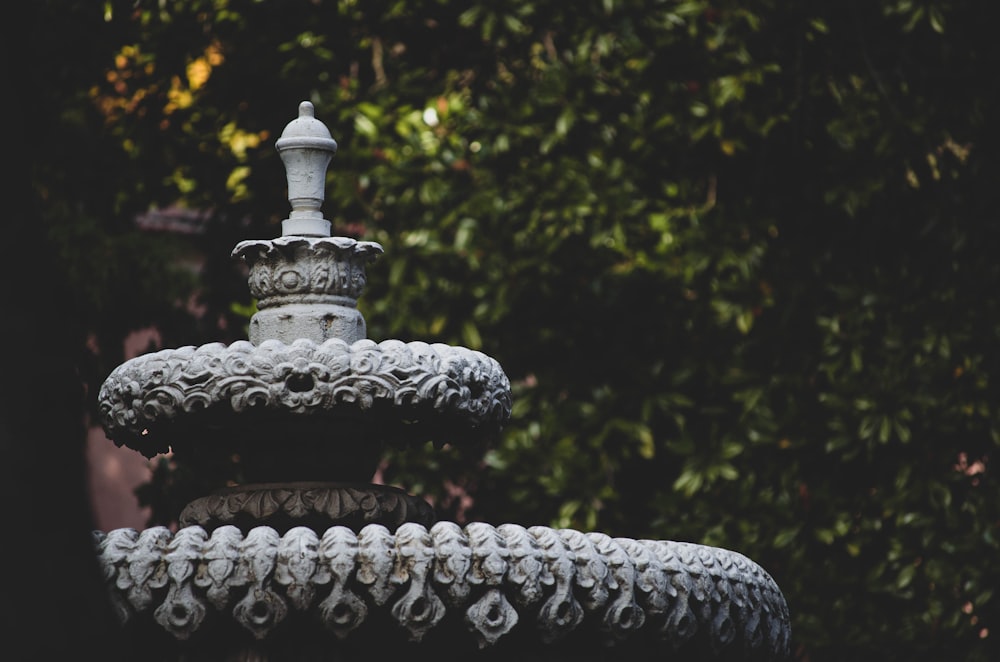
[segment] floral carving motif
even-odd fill
[[[223,525],[248,522],[278,528],[280,523],[327,522],[326,527],[338,524],[360,524],[377,523],[393,529],[408,521],[413,521],[429,526],[435,521],[434,509],[420,498],[409,495],[399,489],[381,485],[290,484],[270,487],[265,485],[248,486],[196,499],[185,507],[178,519],[182,527],[198,525],[210,529]]]
[[[185,527],[172,536],[166,529],[120,530],[95,535],[102,569],[123,621],[152,621],[181,641],[209,623],[208,611],[230,618],[263,640],[283,621],[316,609],[322,623],[340,638],[346,638],[374,612],[388,613],[413,640],[421,640],[452,608],[482,647],[490,647],[516,628],[532,630],[544,642],[558,641],[585,622],[595,623],[610,645],[643,633],[677,647],[696,638],[718,654],[740,650],[756,659],[785,659],[789,649],[788,607],[777,585],[764,570],[737,552],[687,543],[626,539],[547,528],[475,523],[463,527],[441,521],[429,530],[416,522],[404,524],[394,533],[375,523],[356,533],[343,526],[330,527],[321,537],[309,528],[295,527],[282,536],[269,527],[256,527],[244,536],[233,526],[223,526],[208,534],[199,527]]]
[[[157,351],[131,360],[117,367],[103,383],[99,397],[102,424],[110,439],[151,456],[169,449],[165,431],[185,415],[211,409],[240,413],[252,411],[318,415],[351,412],[364,414],[379,405],[392,405],[407,411],[419,410],[422,416],[415,427],[436,417],[458,424],[464,429],[492,435],[511,416],[510,382],[497,361],[481,353],[461,347],[415,342],[360,340],[350,345],[336,338],[320,344],[303,338],[289,344],[269,339],[256,347],[247,341]]]

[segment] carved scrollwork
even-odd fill
[[[256,346],[246,341],[162,350],[135,358],[114,369],[102,386],[99,397],[101,419],[106,433],[117,445],[125,445],[150,456],[169,450],[168,432],[176,422],[209,410],[230,413],[268,412],[313,416],[354,414],[362,416],[377,408],[394,407],[400,428],[419,432],[422,425],[431,428],[442,421],[458,430],[485,435],[494,434],[511,415],[510,382],[497,361],[481,353],[461,347],[393,340],[378,343],[365,339],[349,344],[334,338],[320,344],[301,338],[289,344],[270,339]]]
[[[789,649],[789,621],[786,601],[770,576],[750,559],[731,551],[687,543],[611,538],[602,534],[509,525],[498,527],[476,522],[463,528],[441,521],[429,529],[417,523],[405,523],[393,534],[382,525],[368,525],[356,533],[344,526],[331,527],[321,536],[306,527],[296,527],[281,535],[269,527],[258,527],[243,535],[234,526],[221,526],[209,535],[199,527],[187,527],[172,535],[162,527],[145,531],[120,530],[96,536],[101,565],[123,621],[153,622],[180,640],[227,617],[263,641],[285,620],[309,621],[306,612],[318,613],[321,624],[340,638],[350,637],[377,611],[389,617],[411,640],[420,641],[452,611],[481,648],[491,647],[515,630],[532,633],[544,642],[557,642],[589,622],[588,636],[599,636],[611,645],[638,637],[662,641],[670,649],[698,640],[698,649],[726,655],[734,651],[759,659],[786,659]]]

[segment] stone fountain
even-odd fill
[[[184,507],[176,532],[164,527],[96,532],[95,539],[108,591],[135,658],[150,660],[386,660],[400,656],[436,659],[603,660],[688,659],[781,660],[789,658],[789,616],[782,592],[763,568],[739,553],[691,543],[631,539],[550,527],[438,521],[430,504],[399,489],[369,483],[385,446],[418,442],[461,443],[496,437],[512,410],[509,380],[496,360],[467,348],[419,342],[371,341],[356,303],[366,285],[366,266],[383,252],[379,244],[332,236],[322,212],[326,170],[338,146],[308,101],[275,143],[286,169],[291,210],[277,239],[239,242],[232,254],[249,264],[249,287],[258,304],[246,341],[162,350],[129,360],[110,373],[98,396],[103,425],[110,440],[150,457],[169,450],[179,462],[217,477],[221,467],[235,467],[227,488],[210,490]]]

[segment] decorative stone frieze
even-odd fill
[[[713,547],[677,542],[612,538],[602,534],[537,527],[439,522],[429,529],[414,523],[402,524],[394,535],[382,525],[368,525],[356,532],[338,525],[321,533],[299,526],[282,535],[268,527],[255,527],[245,535],[233,526],[221,526],[209,534],[200,527],[186,527],[173,534],[161,526],[140,532],[124,528],[96,536],[99,558],[124,623],[154,622],[178,641],[193,637],[209,618],[231,620],[259,641],[315,612],[328,632],[345,641],[379,612],[412,641],[421,641],[448,617],[459,619],[480,648],[488,648],[516,633],[540,646],[555,644],[585,628],[610,647],[637,639],[660,642],[668,651],[691,647],[758,659],[784,659],[789,649],[788,610],[780,591],[766,571],[741,554]]]
[[[223,525],[235,525],[244,530],[258,526],[267,526],[283,531],[293,527],[306,525],[321,528],[324,522],[336,522],[356,529],[375,522],[393,530],[405,522],[417,522],[429,527],[436,519],[433,508],[426,502],[397,488],[380,485],[346,485],[315,483],[284,483],[279,484],[255,484],[251,486],[222,489],[211,495],[195,499],[184,508],[179,517],[180,527],[200,526],[210,531]]]

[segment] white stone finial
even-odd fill
[[[324,123],[316,119],[314,105],[307,100],[299,104],[299,117],[288,124],[275,144],[285,166],[288,186],[288,198],[292,208],[288,218],[282,222],[282,235],[330,237],[331,223],[323,217],[321,208],[325,195],[326,170],[337,149],[337,144]]]

